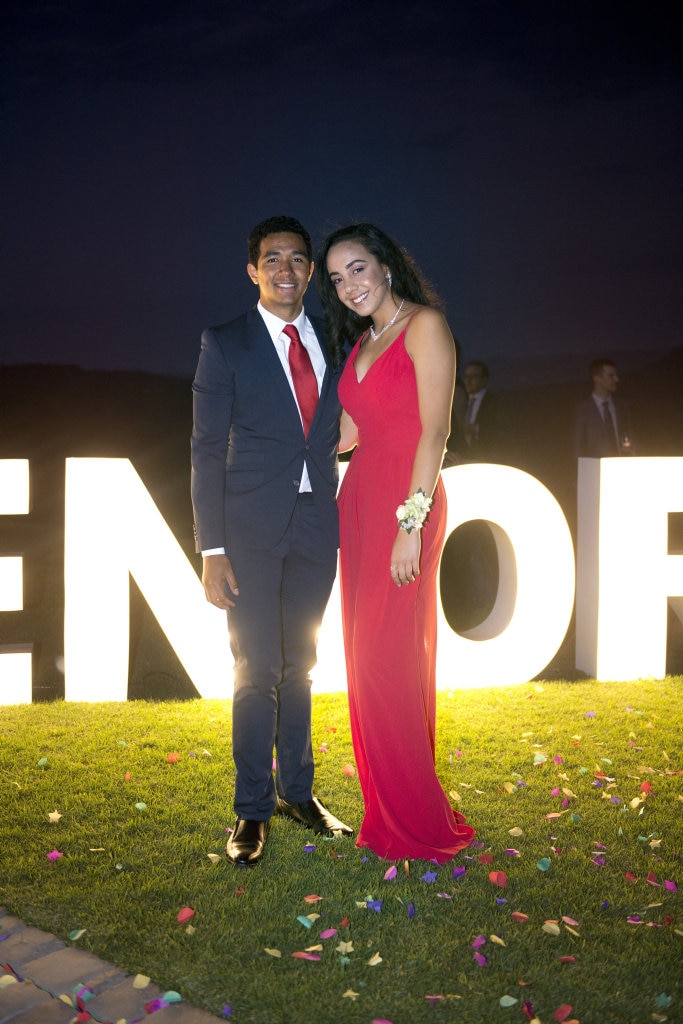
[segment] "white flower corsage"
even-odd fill
[[[395,510],[399,528],[409,533],[422,528],[428,516],[433,500],[420,488]]]

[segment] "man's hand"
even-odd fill
[[[223,554],[203,556],[203,565],[202,580],[207,601],[216,607],[227,609],[235,606],[234,602],[228,597],[225,584],[234,595],[239,594],[237,581],[229,558]]]

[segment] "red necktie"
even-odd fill
[[[315,373],[308,353],[302,342],[297,328],[293,324],[289,324],[284,327],[283,331],[290,339],[288,358],[295,392],[303,423],[304,435],[307,435],[314,416],[318,401],[318,388]]]

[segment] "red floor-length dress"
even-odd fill
[[[414,365],[405,348],[405,329],[371,366],[359,383],[355,371],[358,342],[348,358],[339,386],[340,400],[358,428],[359,438],[340,491],[340,578],[352,740],[366,812],[356,843],[387,859],[422,858],[446,862],[471,842],[475,831],[452,809],[434,768],[436,616],[436,576],[445,533],[446,505],[444,488],[439,480],[429,518],[422,532],[421,573],[412,584],[397,588],[390,576],[391,553],[397,530],[396,509],[408,495],[414,458],[421,431]]]

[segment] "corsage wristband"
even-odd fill
[[[420,488],[395,510],[399,528],[409,533],[422,528],[427,519],[433,500]]]

